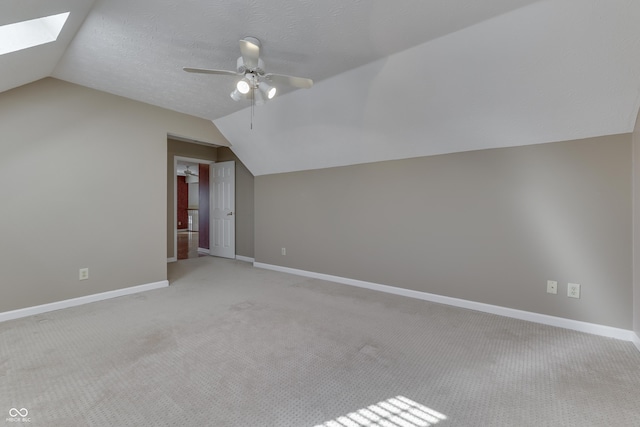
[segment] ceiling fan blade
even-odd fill
[[[194,73],[208,74],[225,75],[236,76],[240,75],[237,72],[225,70],[206,69],[194,68],[184,67],[183,70],[187,72]]]
[[[254,43],[248,36],[247,38],[240,40],[240,45],[241,55],[243,59],[244,64],[248,70],[254,70],[258,67],[258,63],[260,51],[260,47],[259,43],[256,38]]]
[[[299,88],[311,88],[313,84],[313,80],[308,78],[304,78],[284,75],[268,73],[264,75],[265,79],[277,84],[287,84]]]

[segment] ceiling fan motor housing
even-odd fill
[[[255,73],[259,75],[263,75],[265,74],[264,67],[264,63],[262,59],[260,57],[258,60],[258,66],[253,70],[247,68],[244,63],[242,56],[240,56],[237,60],[237,72],[240,74],[245,74],[249,72],[251,72]]]

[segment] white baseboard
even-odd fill
[[[633,335],[632,340],[633,343],[637,348],[640,352],[640,337],[634,333],[634,337]]]
[[[177,262],[177,257],[171,257],[167,258],[167,263],[176,262]]]
[[[380,284],[290,268],[275,265],[253,262],[255,267],[293,274],[313,278],[374,290],[458,307],[552,326],[633,342],[640,349],[640,340],[633,331],[624,329],[569,319],[531,312],[450,297]]]
[[[200,248],[200,247],[197,249],[198,253],[205,254],[209,255],[210,254],[210,250],[205,248]]]
[[[254,263],[254,258],[247,257],[239,255],[236,255],[236,260],[252,263]]]
[[[118,297],[165,287],[169,285],[168,280],[136,286],[79,297],[31,307],[0,313],[0,322],[21,318],[67,308]]]

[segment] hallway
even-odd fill
[[[199,234],[197,231],[181,231],[183,230],[177,232],[177,256],[178,260],[193,258],[197,258],[200,256],[207,256],[204,254],[198,254]]]

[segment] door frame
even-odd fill
[[[195,158],[177,155],[173,155],[173,210],[174,218],[172,226],[173,234],[173,257],[169,258],[167,262],[174,262],[178,261],[177,254],[177,227],[176,223],[177,219],[177,164],[179,160],[184,161],[202,164],[208,164],[211,169],[215,161],[204,159]],[[209,193],[211,198],[214,194],[214,187],[210,185]],[[209,220],[210,230],[211,228],[213,219],[210,211]]]

